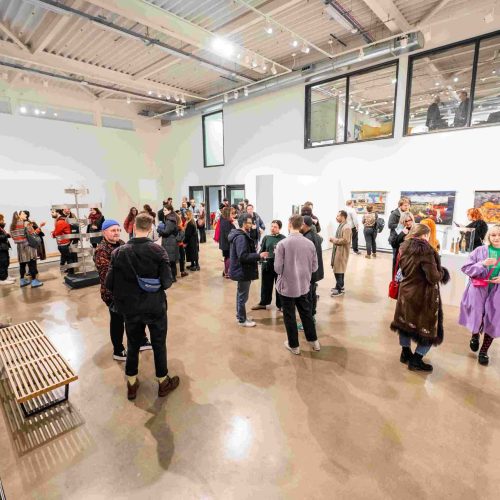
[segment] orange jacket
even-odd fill
[[[55,224],[55,228],[52,233],[52,237],[57,238],[55,237],[67,234],[71,234],[71,228],[69,224],[64,217],[58,217]],[[66,245],[70,243],[70,239],[61,239],[56,242],[60,245]]]

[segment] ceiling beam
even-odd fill
[[[448,4],[452,0],[441,0],[441,1],[427,12],[422,19],[418,22],[418,26],[425,25],[431,18]]]
[[[42,52],[48,44],[50,44],[54,39],[69,23],[71,20],[71,16],[56,14],[52,12],[48,12],[44,22],[38,28],[33,35],[31,42],[31,53],[36,54]]]
[[[174,58],[173,60],[171,56],[167,56],[162,58],[154,63],[142,69],[133,75],[133,79],[136,80],[146,78],[154,74],[164,70],[173,65],[181,61],[181,59]]]
[[[24,51],[12,43],[4,41],[0,41],[0,55],[7,57],[14,60],[47,68],[58,71],[79,75],[85,79],[93,79],[113,85],[117,85],[133,89],[136,91],[145,92],[152,90],[160,91],[164,94],[182,94],[186,97],[201,100],[206,100],[205,98],[197,94],[185,91],[182,89],[173,87],[158,83],[152,83],[145,81],[136,81],[129,75],[116,71],[78,61],[62,56],[45,52],[34,55],[27,51]]]
[[[392,0],[363,0],[365,3],[387,27],[392,33],[411,31],[412,27]]]
[[[0,22],[0,31],[1,31],[17,45],[20,49],[24,51],[28,51],[29,49],[28,48],[3,22]]]

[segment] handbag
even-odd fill
[[[486,278],[471,278],[472,285],[476,287],[485,287],[489,285],[490,284],[488,280],[491,276],[493,272],[500,263],[500,258],[499,258],[494,266],[492,266]]]
[[[388,294],[390,298],[397,300],[398,299],[399,291],[399,287],[400,283],[396,280],[396,276],[399,268],[400,258],[400,253],[398,253],[398,254],[394,271],[392,280],[389,284],[389,290]]]
[[[41,239],[39,235],[34,232],[32,227],[30,231],[26,226],[25,228],[25,235],[29,246],[33,248],[37,248],[41,246]]]
[[[125,250],[125,255],[128,262],[135,275],[138,285],[140,289],[148,293],[154,293],[158,292],[161,288],[161,280],[158,278],[147,278],[139,277],[131,261],[129,254]]]

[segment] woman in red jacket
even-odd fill
[[[71,240],[68,238],[64,238],[65,235],[71,234],[71,225],[67,222],[65,214],[61,209],[51,210],[51,214],[55,221],[55,227],[51,237],[56,238],[58,249],[60,253],[60,262],[61,272],[64,272],[63,266],[74,263],[75,260],[70,250],[70,246]],[[74,269],[69,269],[67,274],[74,274]]]
[[[129,235],[129,239],[133,238],[133,234],[135,219],[138,213],[138,211],[136,207],[131,207],[127,216],[124,222],[124,226],[125,232]]]

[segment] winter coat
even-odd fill
[[[186,261],[191,262],[197,262],[199,259],[199,243],[198,234],[196,226],[194,219],[190,222],[186,223],[185,232],[184,242],[186,246]]]
[[[399,294],[393,321],[390,326],[392,330],[405,333],[422,345],[438,345],[442,343],[444,334],[443,327],[443,316],[439,285],[440,281],[444,283],[449,280],[449,274],[446,269],[441,266],[439,255],[426,240],[414,238],[405,241],[400,248],[400,266],[403,278],[399,288]]]
[[[179,231],[177,224],[177,219],[175,213],[170,213],[164,217],[164,222],[161,222],[158,226],[158,234],[162,237],[161,244],[162,246],[167,252],[170,262],[179,262],[179,249],[176,237]]]
[[[316,282],[321,281],[324,277],[324,270],[322,250],[321,243],[322,245],[322,237],[310,230],[304,234],[304,237],[310,240],[314,245],[316,250],[318,263],[318,267],[317,271],[313,272],[311,282]]]
[[[349,257],[351,241],[352,237],[352,230],[346,223],[342,229],[341,234],[337,241],[334,245],[332,252],[331,265],[333,269],[334,273],[342,274],[346,272]]]
[[[488,286],[484,287],[474,287],[470,281],[467,285],[461,302],[460,309],[459,324],[468,328],[471,333],[475,333],[484,332],[495,338],[500,337],[500,285],[494,285],[490,291]],[[462,272],[471,278],[485,278],[490,271],[482,265],[482,261],[488,258],[488,246],[485,245],[478,248],[471,253],[466,263],[462,268]]]
[[[396,231],[400,221],[402,213],[398,207],[391,212],[388,222],[388,227],[390,231],[389,239],[388,240],[390,244],[394,247],[394,244],[398,235]]]
[[[60,216],[56,219],[54,232],[53,230],[52,234],[53,238],[64,235],[72,233],[71,226],[67,221],[65,217]],[[57,245],[60,246],[68,245],[71,240],[69,239],[61,239],[57,241]]]
[[[168,289],[172,283],[172,275],[167,253],[161,246],[154,243],[148,238],[133,238],[127,243],[121,246],[112,253],[110,266],[105,283],[106,288],[112,293],[114,305],[117,311],[126,317],[147,315],[158,316],[165,314],[167,307],[166,295],[164,290]],[[138,285],[137,276],[144,278],[160,278],[161,287],[159,291],[152,293],[144,291]]]
[[[10,235],[6,232],[4,228],[0,226],[0,251],[2,252],[6,252],[8,253],[11,246],[9,241]]]
[[[225,251],[229,251],[230,247],[228,238],[230,233],[234,228],[234,226],[230,219],[227,219],[222,216],[219,220],[220,229],[219,236],[219,249],[224,252]]]
[[[105,220],[104,216],[100,215],[102,216],[100,217],[94,221],[92,221],[88,224],[87,229],[87,233],[90,233],[101,232],[102,228],[102,226]],[[97,237],[91,237],[90,239],[90,243],[98,245],[102,240],[103,239],[102,235]],[[92,228],[93,225],[97,226],[97,229]]]
[[[488,231],[488,227],[487,223],[483,220],[477,220],[470,223],[465,227],[475,229],[473,244],[473,250],[483,245],[484,239]],[[467,248],[469,248],[470,244],[471,233],[467,232],[465,236]]]
[[[256,229],[251,229],[250,233],[250,237],[255,241],[256,245],[260,241],[261,235],[261,231],[259,230],[265,231],[265,225],[260,216],[259,216],[255,211],[252,216],[252,219],[253,223],[256,227]]]
[[[313,220],[313,224],[315,228],[317,233],[321,233],[321,228],[319,220],[313,213],[311,208],[308,206],[306,207],[302,207],[301,211],[301,215],[304,216],[310,216]]]
[[[130,235],[133,233],[135,220],[135,216],[129,217],[128,215],[124,222],[124,229],[127,234]]]
[[[241,229],[235,229],[233,228],[229,235],[228,239],[230,244],[230,265],[229,274],[231,279],[235,281],[249,281],[258,279],[258,263],[260,256],[256,251],[255,243],[248,233]]]
[[[104,237],[96,249],[93,257],[98,274],[99,274],[101,299],[104,301],[107,306],[111,306],[113,302],[113,297],[111,292],[105,286],[106,277],[110,267],[112,252],[117,248],[125,244],[126,243],[120,239],[116,245],[108,242]]]

